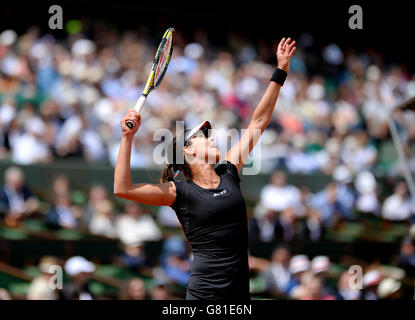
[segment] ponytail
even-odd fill
[[[189,165],[185,162],[184,164],[180,165],[166,164],[161,173],[160,183],[165,183],[170,181],[174,181],[174,178],[176,178],[180,172],[181,172],[187,181],[191,181],[192,179],[192,175],[191,170]]]
[[[172,166],[174,166],[170,164],[166,164],[166,165],[163,169],[161,173],[160,183],[165,183],[171,181],[175,180],[174,179],[172,171]]]

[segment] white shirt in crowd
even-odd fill
[[[394,194],[385,199],[382,209],[382,214],[383,218],[390,220],[397,220],[395,221],[403,220],[407,220],[411,215],[413,211],[411,207],[411,203],[410,198],[403,199],[399,194]]]
[[[124,214],[118,220],[116,224],[116,230],[117,234],[120,239],[124,244],[139,243],[145,241],[157,241],[162,238],[162,234],[160,230],[157,226],[152,217],[148,214],[141,214],[139,218],[134,218],[128,215]]]
[[[89,227],[90,233],[102,235],[112,238],[116,238],[116,231],[112,221],[111,218],[101,214],[97,214],[92,217]]]
[[[288,185],[281,187],[276,186],[271,184],[264,186],[261,192],[260,197],[261,202],[263,206],[269,209],[276,211],[281,211],[289,207],[294,206],[301,200],[301,195],[299,190],[294,186]]]
[[[28,289],[27,295],[27,299],[30,300],[57,300],[58,298],[56,291],[49,286],[49,282],[48,279],[42,276],[37,276],[39,277],[34,278],[31,283]]]
[[[44,142],[30,134],[25,133],[15,138],[12,143],[12,151],[13,159],[16,163],[24,165],[35,163],[40,161],[48,157],[50,153],[48,147]]]
[[[378,214],[379,206],[380,206],[378,198],[375,192],[370,192],[360,195],[356,201],[356,208],[360,211],[368,213],[371,213]]]

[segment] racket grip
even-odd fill
[[[146,96],[145,95],[141,95],[139,99],[137,101],[135,107],[134,107],[137,112],[137,113],[141,113],[142,108],[143,108],[146,98]]]
[[[137,113],[140,113],[144,105],[145,99],[146,101],[146,97],[145,95],[141,95],[137,101],[134,107]],[[126,123],[127,127],[129,127],[131,130],[134,126],[134,123],[131,121],[127,121]]]

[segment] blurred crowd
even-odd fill
[[[322,240],[327,229],[335,229],[344,222],[360,221],[362,218],[371,217],[381,220],[404,224],[409,228],[415,225],[415,207],[404,180],[397,180],[394,187],[385,197],[381,197],[377,180],[370,171],[362,171],[354,180],[351,172],[345,167],[340,167],[335,170],[331,181],[321,190],[312,193],[307,186],[297,186],[289,184],[283,171],[276,171],[270,175],[270,182],[262,188],[257,203],[249,217],[249,237],[262,242],[317,241]],[[96,184],[86,191],[73,189],[69,177],[59,174],[53,179],[51,187],[46,196],[39,199],[28,186],[22,169],[16,166],[9,166],[4,173],[4,182],[0,189],[0,216],[5,225],[16,228],[25,218],[40,218],[49,229],[84,229],[93,234],[119,239],[125,244],[159,240],[163,237],[158,225],[169,228],[179,228],[180,224],[175,213],[170,207],[164,206],[158,207],[156,220],[136,202],[124,201],[116,206],[113,195],[108,193],[104,185]]]
[[[282,245],[276,248],[269,260],[250,256],[251,278],[264,283],[261,293],[274,297],[283,297],[287,299],[374,299],[392,297],[400,298],[404,293],[399,291],[405,276],[415,277],[415,224],[413,220],[413,209],[405,182],[397,181],[394,192],[382,200],[376,192],[376,180],[369,171],[362,172],[353,182],[351,174],[345,167],[334,171],[333,180],[322,190],[312,194],[307,188],[288,184],[284,172],[276,171],[272,174],[270,183],[263,187],[257,204],[249,218],[249,240],[270,244],[307,243],[326,240],[327,231],[335,229],[344,222],[359,221],[364,217],[372,216],[380,220],[407,225],[408,232],[402,240],[399,251],[389,261],[399,269],[398,276],[394,273],[390,277],[380,265],[367,266],[362,282],[366,290],[348,289],[349,280],[352,275],[346,271],[328,287],[325,279],[328,275],[331,263],[328,256],[316,256],[311,261],[303,254],[293,255],[289,247]],[[73,188],[68,177],[61,175],[55,177],[46,198],[37,197],[28,187],[22,169],[12,165],[5,172],[0,195],[1,224],[11,228],[23,226],[27,219],[40,219],[46,228],[51,231],[65,229],[82,230],[93,235],[118,240],[123,251],[112,263],[126,269],[146,274],[152,279],[152,285],[146,284],[139,278],[132,278],[120,288],[120,299],[149,299],[178,298],[169,289],[172,284],[185,288],[189,279],[192,254],[181,232],[179,221],[171,207],[159,207],[154,215],[150,213],[137,203],[128,201],[117,204],[103,185],[97,184],[91,187],[85,197],[79,196],[82,191]],[[96,266],[82,257],[75,256],[64,262],[57,258],[46,257],[39,262],[39,269],[42,274],[34,279],[27,294],[27,299],[94,299],[93,295],[87,287]],[[47,271],[49,265],[62,265],[68,277],[63,290],[52,290],[46,285],[53,274]],[[155,265],[146,255],[145,246],[148,241],[160,241],[163,247]],[[162,230],[174,230],[173,234],[165,235]],[[370,279],[375,276],[374,285],[367,285]]]
[[[250,237],[263,242],[290,241],[298,240],[303,241],[318,241],[323,239],[327,229],[336,229],[344,222],[360,221],[364,218],[373,218],[394,223],[404,222],[409,226],[415,226],[415,206],[409,193],[406,182],[402,180],[397,180],[393,189],[388,192],[386,198],[381,197],[379,193],[379,185],[371,171],[361,171],[354,180],[350,170],[344,166],[336,168],[331,181],[323,189],[314,193],[306,186],[298,187],[287,183],[285,172],[277,171],[272,174],[270,183],[264,186],[259,196],[259,200],[250,219]]]
[[[276,247],[269,260],[250,256],[250,268],[256,270],[263,281],[263,290],[272,296],[286,299],[305,300],[385,300],[414,299],[414,290],[404,286],[404,273],[399,269],[386,267],[380,264],[372,264],[362,267],[358,265],[352,268],[341,271],[335,277],[329,256],[320,255],[314,256],[311,260],[306,254],[299,254],[293,255],[289,247],[284,244]],[[415,242],[415,232],[411,237],[412,247]]]
[[[410,300],[414,298],[413,285],[407,283],[400,269],[377,264],[368,265],[362,268],[356,264],[354,268],[341,271],[335,276],[329,257],[322,255],[315,256],[311,259],[305,254],[292,254],[288,246],[280,245],[274,249],[270,259],[259,258],[250,256],[249,260],[251,273],[255,273],[255,293],[261,292],[265,298],[272,298],[297,300]],[[24,298],[28,300],[93,300],[102,298],[91,290],[89,280],[94,279],[97,265],[81,256],[74,256],[64,261],[52,256],[45,256],[40,259],[38,267],[40,272],[31,282]],[[182,265],[171,263],[172,273],[166,277],[157,276],[151,282],[147,283],[140,277],[132,277],[123,281],[119,287],[119,300],[179,300],[184,298],[173,294],[171,288],[172,280],[184,287],[183,281],[178,278],[174,279],[173,273],[182,273],[183,280],[187,281],[189,274],[189,255],[182,255],[183,239],[177,238],[170,238],[166,243],[163,254],[168,255],[171,260],[182,260]],[[63,270],[67,278],[63,285],[57,277],[56,271],[60,266]],[[5,288],[0,288],[0,300],[8,300],[12,298]],[[411,234],[412,248],[415,244],[415,234]]]
[[[81,31],[69,34],[63,39],[56,39],[50,34],[42,35],[36,27],[30,27],[26,33],[18,35],[12,30],[4,30],[0,36],[0,159],[9,159],[20,164],[52,161],[59,158],[80,158],[90,161],[115,163],[121,134],[119,122],[126,110],[134,105],[144,85],[152,62],[158,39],[151,37],[148,30],[142,27],[134,31],[121,32],[109,26],[99,24],[93,25],[87,36]],[[340,165],[344,164],[355,173],[365,170],[377,169],[396,174],[399,170],[385,142],[390,141],[387,121],[390,109],[405,98],[415,95],[415,78],[401,65],[387,63],[384,56],[372,49],[361,52],[329,44],[320,48],[310,34],[303,33],[296,39],[298,50],[292,59],[290,74],[282,90],[270,125],[262,137],[261,167],[264,172],[270,172],[279,167],[299,174],[320,171],[330,174]],[[154,141],[153,134],[157,129],[166,128],[175,133],[175,120],[184,120],[186,126],[192,126],[208,118],[216,129],[246,128],[253,110],[268,84],[276,59],[272,46],[261,41],[254,43],[238,35],[230,36],[228,48],[218,48],[211,42],[205,31],[197,30],[192,38],[186,37],[178,30],[172,61],[162,85],[149,96],[143,116],[145,120],[133,144],[132,167],[150,167],[160,165],[153,162],[152,151],[159,141]],[[414,113],[397,113],[394,117],[403,140],[405,151],[414,167],[412,147],[415,131],[410,124],[414,119]],[[226,139],[218,135],[217,143],[220,148],[228,148]]]

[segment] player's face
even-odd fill
[[[206,164],[204,163],[214,164],[218,162],[220,158],[219,148],[217,146],[214,137],[206,138],[203,132],[199,129],[193,136],[190,141],[190,144],[186,149],[187,154],[192,156],[192,161],[195,161],[200,164]]]

